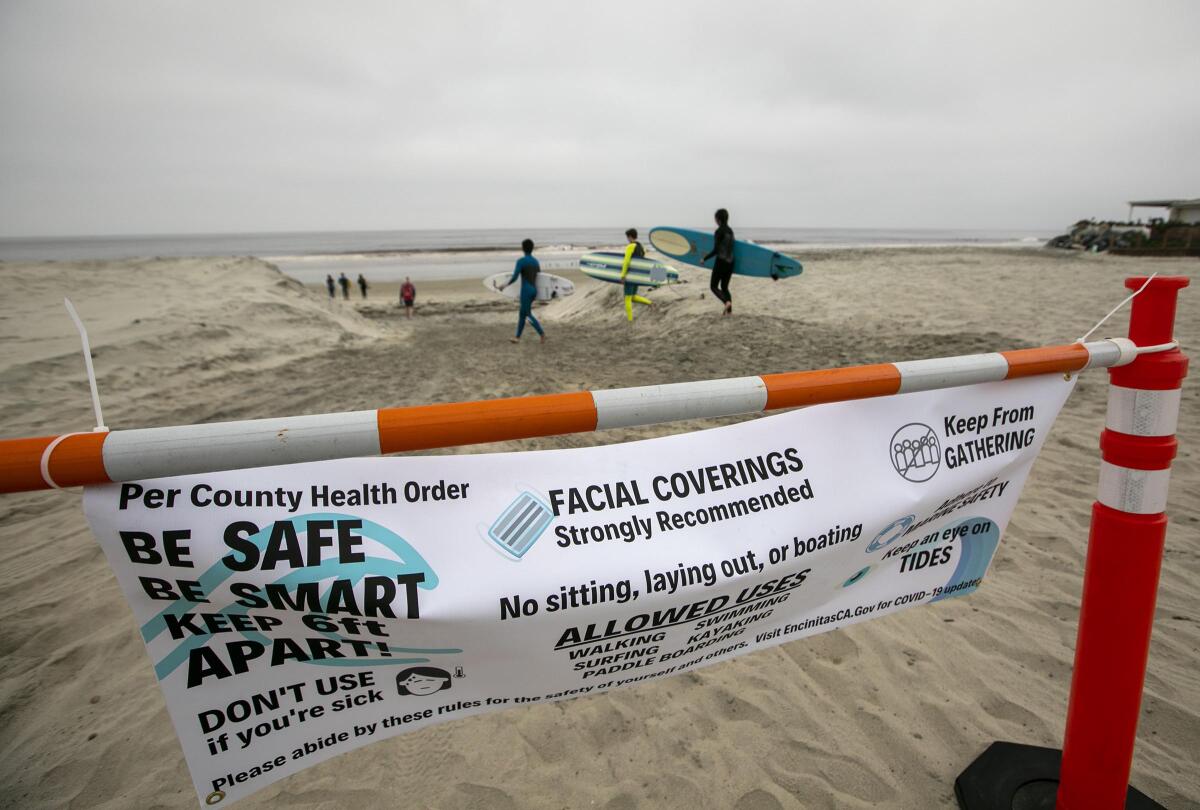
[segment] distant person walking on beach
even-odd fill
[[[347,300],[349,299],[349,294],[350,282],[343,271],[339,276],[338,281],[343,293],[343,298]]]
[[[734,265],[734,233],[728,224],[729,214],[726,209],[722,208],[715,211],[714,218],[718,227],[714,233],[714,249],[702,258],[702,262],[707,262],[711,258],[715,257],[710,283],[710,288],[714,295],[725,304],[723,315],[728,316],[732,311],[732,297],[729,291],[729,287]]]
[[[416,294],[416,290],[409,277],[406,277],[400,289],[400,300],[405,310],[406,318],[411,318]]]
[[[326,284],[330,298],[332,299],[336,297],[336,291],[335,282],[332,275],[327,274]]]
[[[365,278],[361,272],[357,279],[357,283],[360,289],[362,299],[367,299],[367,291],[369,286]]]
[[[638,231],[634,228],[630,228],[625,233],[628,243],[625,251],[620,278],[624,283],[624,304],[628,321],[633,322],[633,302],[648,305],[653,304],[650,300],[638,294],[639,285],[625,280],[630,268],[632,260],[644,258],[645,254],[644,248],[638,240]]]
[[[520,304],[516,336],[509,340],[513,343],[519,342],[527,320],[531,323],[543,343],[546,338],[543,328],[531,311],[533,302],[537,295],[536,279],[541,267],[538,260],[533,257],[534,243],[530,238],[522,241],[523,257],[517,261],[511,278],[499,290],[505,289],[520,278],[521,279]]]

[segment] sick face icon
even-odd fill
[[[399,695],[427,696],[451,687],[451,675],[444,670],[433,667],[413,667],[402,671],[397,675],[396,682]]]

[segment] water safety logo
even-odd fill
[[[933,477],[940,467],[942,455],[939,440],[932,428],[922,423],[909,423],[897,430],[893,436],[889,446],[892,465],[899,475],[910,482],[924,482]]]
[[[893,521],[878,533],[865,550],[868,554],[885,548],[895,541],[903,537],[907,529],[915,522],[916,518],[915,514],[909,514]]]

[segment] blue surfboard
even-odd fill
[[[712,233],[691,229],[668,227],[655,227],[649,233],[649,241],[656,250],[665,255],[689,264],[712,268],[713,260],[704,263],[701,258],[713,250],[714,242]],[[802,273],[803,267],[801,263],[776,251],[745,241],[735,240],[733,274],[778,279],[796,276]]]

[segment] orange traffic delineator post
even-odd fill
[[[1165,513],[1170,464],[1176,453],[1175,431],[1188,360],[1178,348],[1142,356],[1129,365],[1111,369],[1106,424],[1100,440],[1102,456],[1098,498],[1093,505],[1074,665],[1063,750],[1001,742],[994,743],[959,776],[954,789],[962,810],[1150,810],[1162,806],[1128,784],[1148,656],[1167,521]],[[1171,342],[1179,290],[1189,285],[1188,277],[1156,277],[1134,301],[1128,337],[1138,346]],[[1125,286],[1135,290],[1147,282],[1146,278],[1129,278]]]

